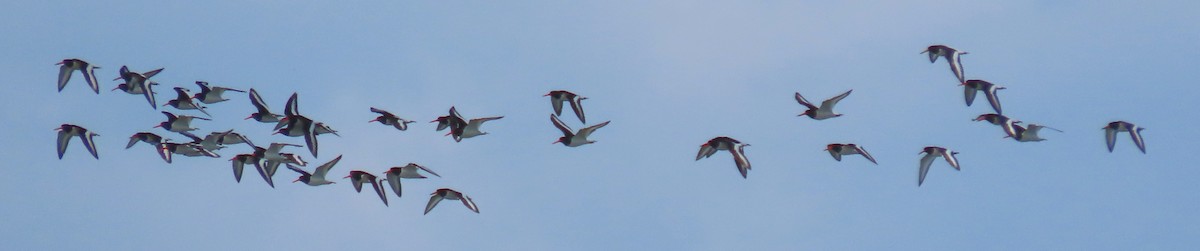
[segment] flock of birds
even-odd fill
[[[237,144],[246,144],[253,151],[231,157],[235,181],[240,182],[245,164],[251,164],[269,186],[274,187],[273,177],[281,164],[300,175],[295,181],[314,186],[333,184],[326,176],[341,159],[340,155],[309,172],[301,168],[307,166],[301,155],[284,151],[285,147],[305,147],[315,159],[318,155],[318,135],[338,133],[329,126],[299,113],[298,94],[293,93],[287,101],[282,115],[273,112],[254,88],[247,91],[210,85],[203,81],[195,81],[201,92],[193,94],[185,87],[173,87],[177,97],[164,103],[178,110],[196,110],[211,118],[204,105],[229,101],[223,95],[229,92],[247,93],[256,111],[245,118],[268,124],[274,124],[273,133],[291,137],[304,137],[305,145],[272,143],[264,147],[255,144],[244,135],[233,131],[213,132],[203,137],[193,134],[192,121],[212,119],[163,111],[166,120],[154,127],[181,134],[191,140],[186,142],[176,142],[151,132],[137,132],[131,136],[125,149],[130,149],[140,141],[151,145],[165,162],[171,163],[173,155],[220,158],[215,151]],[[1003,115],[997,92],[1005,88],[983,80],[966,80],[960,58],[967,53],[944,45],[931,45],[924,52],[933,64],[940,58],[945,58],[964,93],[966,105],[971,106],[977,94],[982,91],[995,112],[979,115],[973,121],[986,121],[1002,128],[1007,137],[1020,142],[1034,142],[1046,140],[1037,134],[1043,129],[1060,130],[1037,124],[1027,124]],[[556,90],[543,95],[550,97],[553,112],[550,116],[551,123],[564,134],[555,142],[571,148],[597,142],[589,139],[590,134],[612,122],[608,121],[574,130],[560,119],[564,102],[568,103],[580,122],[586,126],[586,119],[581,102],[587,98],[565,90]],[[425,179],[424,172],[437,177],[442,177],[425,166],[413,163],[400,167],[392,167],[378,176],[366,171],[352,170],[342,179],[349,178],[356,191],[361,193],[363,185],[369,183],[384,204],[389,205],[384,181],[398,198],[402,195],[401,179]],[[435,118],[437,132],[449,129],[448,134],[457,142],[489,133],[480,129],[485,122],[504,118],[500,116],[466,119],[452,106],[447,115]],[[115,80],[124,80],[112,90],[121,90],[129,94],[143,96],[154,110],[158,109],[154,88],[159,83],[149,80],[164,69],[137,73],[123,66]],[[745,179],[752,167],[743,149],[750,145],[730,137],[720,136],[711,139],[701,145],[695,160],[710,157],[720,150],[730,151],[740,175]],[[93,91],[99,94],[100,88],[94,71],[99,67],[80,59],[72,59],[59,61],[58,91],[62,91],[74,73],[79,70]],[[94,139],[98,134],[78,125],[62,124],[58,129],[57,152],[61,160],[71,139],[78,136],[93,158],[99,159]],[[823,120],[843,116],[833,111],[836,105],[851,94],[851,90],[821,102],[819,106],[809,101],[797,92],[793,98],[808,110],[801,114],[815,120]],[[956,170],[960,170],[957,152],[938,146],[927,146],[920,152],[925,154],[919,161],[918,186],[922,185],[931,165],[937,157],[942,157]],[[1104,126],[1108,150],[1112,153],[1118,132],[1128,132],[1136,146],[1145,154],[1145,145],[1140,133],[1144,128],[1126,121],[1114,121]],[[479,214],[479,209],[469,196],[450,188],[442,188],[432,192],[425,209],[426,215],[442,200],[459,200],[471,211]],[[856,144],[827,144],[826,150],[838,162],[846,155],[861,155],[874,164],[879,164],[863,147]],[[376,122],[406,132],[411,121],[384,110],[370,106],[369,111],[380,115],[367,123]]]

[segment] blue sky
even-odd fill
[[[1030,249],[1182,249],[1194,247],[1200,234],[1200,194],[1194,182],[1200,171],[1187,160],[1200,135],[1194,128],[1197,88],[1200,27],[1197,2],[960,1],[807,3],[801,2],[538,2],[474,1],[339,3],[324,1],[262,1],[205,3],[54,1],[0,4],[1,61],[10,91],[0,92],[5,166],[0,171],[0,236],[13,249],[356,249],[386,247],[419,249],[752,250],[836,249],[999,250]],[[146,144],[123,150],[129,135],[141,131],[170,134],[152,127],[165,118],[137,96],[109,91],[122,64],[140,72],[162,67],[159,101],[170,99],[172,86],[192,87],[195,80],[241,89],[256,88],[276,111],[293,91],[300,94],[302,112],[341,131],[342,137],[321,136],[321,158],[304,157],[315,165],[345,155],[331,173],[340,178],[353,169],[378,173],[413,161],[432,168],[444,177],[405,181],[405,196],[384,207],[372,193],[355,194],[348,180],[317,188],[290,182],[296,175],[280,170],[273,190],[251,173],[235,184],[227,158],[249,150],[239,145],[220,151],[220,159],[182,158],[165,165]],[[967,77],[1006,86],[1000,95],[1007,116],[1064,130],[1043,132],[1044,142],[1020,143],[1005,139],[997,127],[969,120],[991,109],[981,99],[968,108],[944,60],[931,65],[920,52],[930,44],[946,44],[971,53],[962,58]],[[589,122],[614,121],[592,136],[598,143],[576,148],[549,144],[561,136],[546,117],[552,112],[544,93],[561,88],[584,95]],[[215,120],[195,123],[204,132],[233,128],[257,142],[303,143],[302,139],[269,135],[270,126],[240,119],[254,111],[243,95],[208,107]],[[445,113],[453,105],[467,117],[506,116],[484,126],[491,134],[456,143],[425,122]],[[692,161],[701,142],[723,134],[753,145],[745,150],[755,168],[742,180],[725,151],[700,161]],[[56,159],[53,128],[66,122],[96,130],[101,160],[92,159],[75,140],[63,160]],[[101,95],[91,93],[78,74],[61,93],[55,91],[56,61],[79,57],[100,66]],[[850,89],[855,92],[837,106],[843,117],[821,121],[795,117],[804,110],[791,97],[797,90],[812,100],[823,100]],[[1148,154],[1141,154],[1123,134],[1114,153],[1107,152],[1101,127],[1117,119],[1143,125]],[[918,151],[931,144],[956,150],[963,169],[957,172],[938,160],[921,188],[916,187]],[[481,215],[448,200],[428,215],[421,214],[429,193],[445,186],[473,196]],[[859,143],[880,161],[878,167],[855,155],[837,163],[822,150],[827,143]],[[403,132],[368,122],[372,105],[420,122]],[[579,129],[577,119],[563,120]]]

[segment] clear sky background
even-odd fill
[[[1059,249],[1190,249],[1200,240],[1200,170],[1191,159],[1200,135],[1195,129],[1200,49],[1200,4],[1193,1],[1127,2],[1095,1],[893,2],[620,2],[402,1],[355,3],[320,1],[243,1],[218,3],[43,1],[0,3],[0,67],[5,68],[0,147],[0,239],[11,249],[359,249],[381,248],[478,250],[847,249],[982,250]],[[281,169],[272,190],[250,168],[240,184],[232,179],[228,158],[251,150],[240,144],[220,151],[219,159],[178,157],[167,165],[145,143],[123,150],[130,134],[148,130],[180,141],[184,137],[151,127],[165,119],[139,96],[109,91],[122,64],[140,72],[165,67],[157,77],[160,102],[173,98],[171,86],[194,87],[196,79],[239,89],[256,88],[279,114],[289,94],[299,92],[302,112],[339,130],[342,136],[322,135],[320,159],[294,148],[314,165],[345,155],[329,175],[339,183],[315,188],[291,182],[297,175]],[[1065,133],[1043,131],[1044,142],[1020,143],[1005,138],[998,127],[969,120],[991,110],[983,96],[968,108],[944,60],[931,65],[920,52],[930,44],[945,44],[971,53],[962,58],[967,77],[1009,87],[999,93],[1007,116],[1062,129]],[[544,93],[561,88],[589,97],[584,103],[590,124],[613,120],[592,136],[598,143],[573,149],[551,144],[560,135],[547,118],[552,110]],[[351,170],[381,171],[413,162],[432,168],[444,177],[405,181],[405,196],[384,207],[371,192],[355,193],[344,176]],[[276,142],[303,143],[303,139],[269,135],[271,126],[241,119],[255,111],[244,95],[230,95],[235,100],[208,106],[215,120],[196,122],[202,133],[233,128],[261,144]],[[492,134],[455,142],[426,122],[444,114],[453,105],[467,117],[506,116],[483,127]],[[754,169],[742,180],[727,152],[694,162],[698,146],[714,136],[730,136],[752,145],[745,149]],[[78,73],[60,94],[55,88],[58,60],[77,57],[101,66],[102,94],[93,94]],[[62,160],[56,159],[53,128],[65,122],[97,131],[100,160],[93,159],[75,140]],[[816,103],[850,89],[855,91],[836,108],[846,116],[820,121],[795,116],[805,110],[791,98],[797,90]],[[1117,119],[1143,125],[1148,154],[1141,154],[1123,133],[1113,153],[1107,152],[1101,127]],[[932,144],[958,151],[962,172],[936,161],[924,185],[917,187],[918,151]],[[445,186],[472,196],[482,212],[475,215],[455,201],[445,201],[428,215],[421,215],[429,193]],[[837,163],[823,150],[827,143],[859,143],[879,160],[878,167],[855,155]],[[372,105],[419,122],[404,132],[368,122]],[[582,127],[567,109],[563,120],[575,128]]]

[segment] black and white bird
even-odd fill
[[[960,51],[944,45],[932,45],[927,48],[922,54],[928,53],[929,59],[931,63],[935,63],[938,57],[944,57],[949,64],[951,70],[960,83],[966,82],[963,69],[961,62],[961,55],[969,54],[968,52]]]
[[[569,102],[572,109],[581,122],[582,123],[586,124],[585,114],[581,105],[581,101],[587,99],[587,98],[565,90],[556,90],[543,95],[551,97],[551,103],[556,116],[561,116],[563,106],[562,102]]]
[[[392,126],[398,130],[403,131],[407,130],[409,122],[410,123],[416,122],[401,118],[387,111],[373,107],[371,107],[369,111],[380,114],[378,117],[368,122],[379,122],[384,125],[388,125]]]
[[[236,180],[239,184],[243,173],[244,167],[246,164],[250,164],[254,166],[256,170],[262,170],[262,161],[258,157],[253,154],[239,154],[231,158],[233,172]],[[271,185],[273,188],[273,184],[268,184]]]
[[[222,137],[217,131],[202,138],[196,135],[189,132],[181,132],[179,133],[191,139],[190,143],[194,144],[199,145],[206,150],[211,151],[215,151],[226,147],[219,143]]]
[[[181,143],[166,142],[159,144],[159,153],[161,158],[168,163],[172,163],[173,160],[172,155],[177,154],[192,157],[199,157],[201,156],[215,158],[219,158],[219,155],[206,149],[197,143]]]
[[[612,121],[608,121],[598,124],[583,128],[576,132],[558,118],[559,117],[551,113],[550,118],[555,127],[559,129],[564,135],[551,144],[557,143],[561,143],[565,146],[572,147],[576,147],[588,144],[595,143],[596,141],[588,139],[588,136],[596,130],[609,124]]]
[[[157,109],[156,94],[153,90],[153,86],[159,84],[149,80],[152,77],[161,72],[164,68],[161,68],[143,73],[134,72],[129,70],[127,66],[122,66],[119,71],[119,77],[113,80],[124,80],[126,83],[119,84],[116,89],[120,89],[130,94],[141,94],[155,110]]]
[[[877,165],[879,165],[874,158],[862,147],[855,144],[836,144],[828,144],[825,150],[829,152],[834,159],[840,162],[843,155],[850,155],[859,154],[863,156],[868,160]]]
[[[161,127],[169,131],[174,132],[184,132],[197,130],[198,128],[191,127],[191,123],[194,119],[205,120],[209,120],[211,119],[191,116],[185,115],[177,115],[164,111],[160,112],[166,116],[167,116],[167,121],[162,122],[158,125],[154,126],[156,128]]]
[[[95,144],[94,137],[99,135],[87,129],[80,126],[69,124],[62,124],[60,127],[53,129],[57,131],[57,151],[59,159],[61,160],[72,137],[79,137],[85,147],[91,154],[94,158],[99,159]]]
[[[1038,134],[1041,129],[1048,129],[1060,132],[1060,133],[1064,131],[1057,129],[1037,124],[1029,124],[1026,126],[1022,126],[1014,124],[1010,126],[1012,126],[1015,133],[1016,137],[1006,136],[1006,138],[1013,138],[1019,142],[1035,142],[1047,140],[1040,137]]]
[[[206,104],[212,104],[227,101],[230,99],[223,98],[222,94],[227,91],[242,92],[244,93],[245,91],[223,87],[214,87],[210,86],[208,82],[202,81],[196,81],[195,83],[199,86],[200,92],[195,94],[194,99]]]
[[[61,92],[71,77],[74,71],[80,71],[91,89],[93,89],[96,94],[99,94],[99,84],[94,72],[94,69],[100,68],[80,59],[74,58],[65,59],[60,62],[56,63],[56,65],[61,65],[58,78],[58,91]]]
[[[958,154],[958,152],[954,152],[946,149],[946,148],[930,146],[931,147],[925,147],[921,153],[925,154],[920,160],[919,177],[918,186],[922,185],[931,165],[935,158],[942,157],[956,170],[960,170],[959,163],[957,159],[954,155]]]
[[[429,122],[432,123],[437,122],[438,124],[436,128],[436,131],[440,131],[444,130],[450,126],[450,120],[452,116],[447,115],[449,116],[441,116],[434,120]]]
[[[444,199],[453,200],[460,200],[467,208],[476,213],[479,214],[479,209],[470,197],[460,192],[447,188],[441,188],[432,193],[425,210],[424,214],[427,214]]]
[[[794,97],[798,103],[808,108],[806,111],[798,116],[808,116],[813,119],[820,120],[842,116],[844,114],[836,114],[833,110],[837,103],[848,96],[853,91],[851,90],[847,91],[847,92],[826,100],[822,102],[820,107],[816,106],[807,100],[798,92],[795,93]]]
[[[996,92],[1005,88],[983,80],[968,80],[961,84],[964,88],[964,96],[967,106],[971,106],[977,93],[978,92],[982,91],[992,107],[996,112],[998,114],[1002,114],[1001,105]]]
[[[1103,128],[1105,130],[1107,147],[1110,152],[1113,151],[1116,140],[1116,134],[1119,132],[1128,132],[1136,145],[1144,154],[1146,153],[1144,141],[1140,133],[1140,131],[1145,129],[1130,122],[1120,121],[1109,122],[1109,124]]]
[[[483,132],[480,128],[483,123],[494,120],[502,119],[504,116],[489,117],[477,118],[466,121],[457,111],[455,107],[450,108],[450,116],[448,119],[451,131],[448,135],[453,135],[454,139],[459,142],[463,139],[488,134],[488,132]]]
[[[318,145],[317,135],[329,133],[337,136],[337,132],[327,125],[313,120],[300,114],[298,108],[298,95],[295,92],[289,99],[285,108],[284,116],[276,127],[276,134],[281,134],[291,137],[304,137],[306,145],[310,152],[314,157],[318,157]]]
[[[369,183],[379,197],[386,206],[388,205],[386,194],[384,190],[385,189],[379,181],[379,178],[374,175],[364,171],[352,170],[347,177],[346,175],[344,178],[350,178],[354,187],[357,192],[361,193],[363,183]]]
[[[696,157],[697,161],[703,158],[707,158],[714,154],[719,150],[725,150],[731,153],[735,162],[737,169],[744,179],[746,178],[749,170],[751,170],[751,166],[744,152],[744,147],[750,144],[744,144],[737,140],[732,138],[721,136],[712,139],[701,145],[700,149]]]
[[[253,113],[244,119],[253,119],[259,122],[266,123],[278,123],[282,116],[277,114],[272,113],[266,103],[257,92],[255,89],[251,88],[249,92],[249,97],[252,103],[256,108],[257,112]]]
[[[1021,121],[1015,120],[1003,115],[990,113],[977,116],[973,121],[986,121],[994,125],[1000,126],[1008,137],[1017,137],[1017,132],[1014,126],[1018,123],[1021,123]]]
[[[164,142],[164,140],[169,140],[156,134],[148,132],[139,132],[132,135],[128,143],[127,142],[126,150],[132,147],[138,142],[144,142],[151,145],[156,147],[160,144]]]
[[[210,117],[212,116],[204,109],[207,108],[199,104],[193,100],[193,95],[191,95],[188,89],[180,87],[175,87],[174,89],[177,94],[177,98],[169,101],[165,104],[180,110],[198,110]]]
[[[384,180],[387,181],[392,190],[397,197],[402,197],[402,188],[401,179],[423,179],[428,178],[421,174],[418,169],[438,177],[442,177],[435,172],[421,165],[413,163],[409,163],[405,166],[401,167],[393,167],[384,172]]]
[[[342,156],[339,156],[328,162],[319,166],[310,174],[310,173],[290,164],[286,165],[289,169],[300,174],[301,176],[292,182],[302,182],[310,186],[318,186],[336,183],[326,179],[326,176],[331,168],[339,162]]]

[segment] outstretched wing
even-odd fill
[[[574,131],[567,125],[560,120],[556,115],[552,114],[551,113],[550,118],[555,127],[559,129],[565,136],[566,137],[571,137],[574,135]]]
[[[878,164],[874,158],[862,147],[857,145],[855,145],[855,147],[856,151],[860,153],[862,155],[867,159],[873,163],[877,165],[879,165]]]
[[[249,93],[249,97],[252,103],[256,108],[260,114],[271,114],[268,106],[255,89],[251,88]]]
[[[814,106],[811,102],[807,101],[799,92],[796,92],[794,96],[794,97],[798,103],[810,109],[818,109],[818,107]]]
[[[337,164],[340,160],[342,156],[340,154],[339,156],[332,160],[322,165],[317,167],[314,171],[313,175],[319,177],[325,177],[329,170]],[[291,167],[289,164],[289,168]]]
[[[572,95],[571,99],[570,100],[570,104],[577,117],[580,119],[581,123],[587,124],[586,123],[584,112],[582,107],[581,102],[584,98],[580,96],[576,95]]]
[[[930,154],[926,151],[926,155],[921,158],[920,162],[919,175],[919,179],[918,186],[922,185],[925,178],[927,174],[934,159],[937,155]]]
[[[587,127],[584,128],[580,130],[578,134],[583,136],[585,138],[587,137],[596,130],[609,124],[612,121],[607,121],[602,123]]]
[[[850,95],[853,90],[849,90],[849,91],[824,101],[823,102],[820,108],[821,110],[825,110],[827,112],[832,112],[837,103],[841,101],[843,99]]]
[[[1140,150],[1144,153],[1146,152],[1145,147],[1143,139],[1141,135],[1140,134],[1140,130],[1141,132],[1142,128],[1134,126],[1132,126],[1129,131],[1130,134],[1134,142]]]
[[[435,194],[430,197],[429,201],[428,201],[425,209],[424,214],[428,214],[439,202],[443,200],[443,196],[435,192]]]

